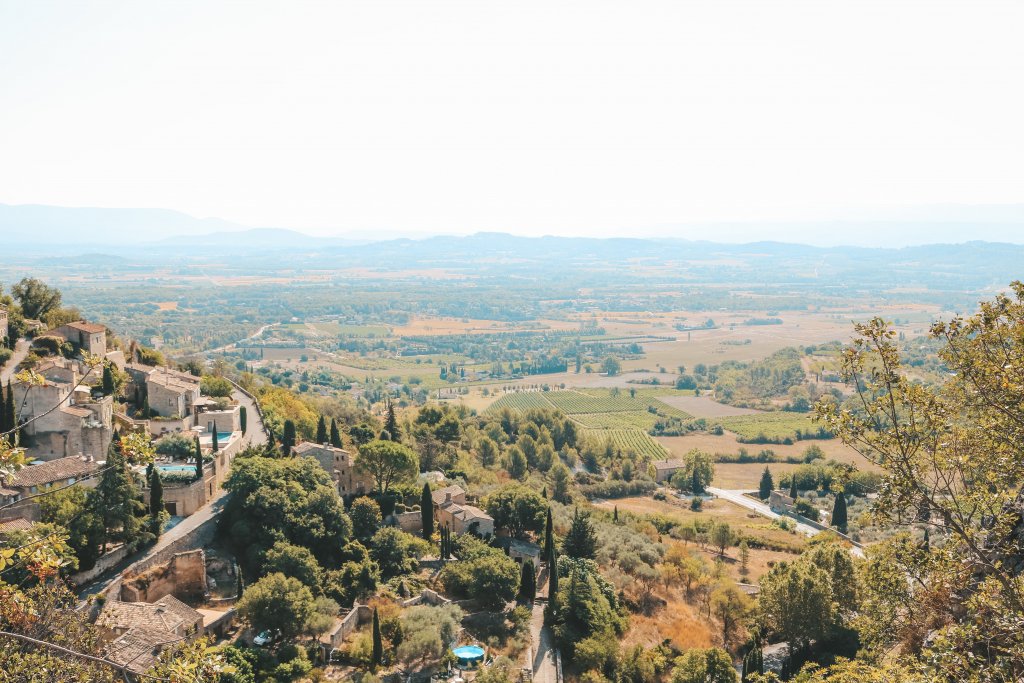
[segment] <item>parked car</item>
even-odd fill
[[[280,632],[278,631],[264,630],[256,635],[253,639],[253,644],[261,647],[272,644],[278,640],[280,636]]]

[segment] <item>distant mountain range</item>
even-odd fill
[[[523,238],[501,233],[482,233],[458,238],[394,239],[311,236],[295,230],[264,227],[254,228],[215,218],[197,218],[181,212],[163,209],[91,208],[0,204],[0,233],[2,245],[41,254],[80,253],[84,250],[105,252],[116,246],[120,253],[158,250],[201,254],[203,249],[227,248],[248,253],[271,251],[293,252],[335,250],[373,243],[387,244],[385,250],[399,253],[431,251],[435,245],[449,250],[453,239],[470,253],[484,245],[488,252],[519,252],[530,239],[533,246],[578,249],[583,246],[604,253],[624,248],[631,252],[662,251],[666,243],[691,244],[704,240],[735,244],[757,244],[765,237],[792,245],[810,243],[830,246],[883,244],[897,246],[962,243],[977,240],[1024,244],[1024,205],[913,207],[855,215],[845,220],[810,222],[718,223],[665,226],[649,231],[661,236],[649,238]]]

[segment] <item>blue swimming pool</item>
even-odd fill
[[[485,653],[484,649],[478,646],[472,645],[470,646],[462,646],[454,649],[453,653],[458,660],[460,666],[470,666],[482,663]]]
[[[218,444],[224,444],[230,439],[232,432],[218,432],[217,434]],[[212,442],[213,433],[206,433],[201,439],[204,443],[208,442]]]
[[[159,471],[163,473],[174,473],[178,472],[191,473],[195,473],[196,469],[195,464],[157,464],[156,466]]]

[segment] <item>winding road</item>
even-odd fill
[[[728,490],[708,486],[707,491],[717,497],[750,510],[770,519],[777,519],[784,516],[775,512],[766,504],[755,500],[746,495],[744,491],[738,490]],[[807,524],[796,522],[796,530],[808,536],[819,534],[821,530]],[[864,554],[862,549],[852,545],[849,550],[853,555],[863,558]],[[786,518],[795,521],[790,517]]]
[[[28,353],[30,345],[29,341],[25,339],[21,339],[16,342],[14,351],[12,356],[9,360],[0,370],[0,380],[5,386],[12,378],[18,365],[24,360]]]
[[[176,541],[187,535],[211,519],[217,517],[223,508],[228,491],[221,487],[208,503],[161,535],[156,544],[132,556],[121,565],[122,569],[116,573],[106,572],[106,576],[87,584],[79,589],[79,599],[84,600],[90,595],[102,592],[108,585],[121,576],[123,569],[142,561],[160,552]],[[236,389],[231,396],[246,408],[248,425],[246,433],[242,438],[241,449],[253,445],[261,445],[267,442],[266,432],[259,412],[252,398]]]

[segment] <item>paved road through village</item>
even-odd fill
[[[194,513],[163,534],[156,544],[133,556],[130,560],[131,564],[147,559],[193,531],[205,522],[217,516],[223,508],[228,491],[220,489],[212,500]],[[261,445],[266,443],[267,439],[263,424],[254,401],[242,392],[235,390],[232,397],[247,409],[247,432],[242,438],[242,449],[252,445]],[[100,592],[120,574],[115,574],[97,580],[81,588],[79,592],[79,598],[84,599],[90,595]]]

